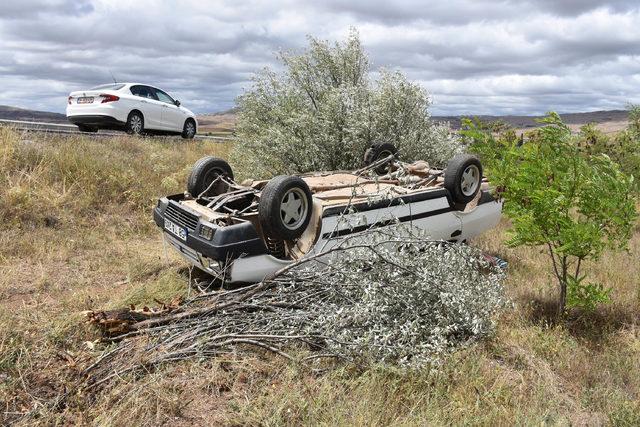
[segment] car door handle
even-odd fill
[[[143,103],[148,103],[148,101],[144,100],[140,101]]]

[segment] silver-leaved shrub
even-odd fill
[[[281,278],[279,293],[284,301],[293,293],[304,306],[296,317],[288,317],[290,332],[325,338],[324,345],[329,352],[366,363],[377,363],[416,367],[438,360],[443,353],[467,345],[492,333],[497,314],[505,303],[502,283],[503,271],[487,262],[478,250],[466,245],[429,241],[400,229],[393,234],[370,231],[344,250],[337,252],[331,261],[296,270]]]
[[[237,142],[232,157],[236,168],[244,175],[255,177],[267,177],[283,173],[290,174],[321,170],[353,169],[362,165],[364,151],[374,142],[391,142],[399,148],[402,158],[408,161],[420,159],[428,161],[435,165],[442,165],[462,148],[460,140],[447,125],[433,122],[429,113],[430,99],[426,91],[419,85],[410,81],[400,72],[381,69],[373,81],[370,77],[369,62],[356,31],[352,31],[345,42],[332,44],[309,37],[309,47],[300,54],[285,52],[279,56],[283,66],[281,73],[266,69],[254,77],[252,87],[238,98]]]

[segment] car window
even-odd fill
[[[150,99],[157,100],[157,98],[153,89],[147,86],[141,85],[134,85],[136,86],[132,86],[130,90],[133,95],[141,97]]]
[[[146,98],[152,99],[154,100],[158,100],[154,88],[147,86],[143,86],[145,93]]]
[[[175,103],[173,99],[167,94],[161,90],[157,89],[155,89],[155,92],[159,100],[166,103],[173,104]]]

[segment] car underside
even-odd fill
[[[377,152],[365,156],[366,166],[358,170],[309,173],[297,176],[277,176],[270,180],[248,180],[240,184],[235,182],[230,166],[223,160],[210,157],[203,158],[195,164],[185,193],[161,198],[154,210],[154,221],[164,232],[165,240],[193,265],[213,275],[230,282],[255,282],[302,258],[318,254],[374,228],[393,226],[404,223],[421,229],[435,240],[463,241],[492,227],[499,221],[502,204],[491,196],[488,183],[483,179],[481,165],[475,157],[464,155],[453,158],[446,170],[432,168],[424,161],[405,163],[397,160],[395,148],[388,143],[371,147]]]

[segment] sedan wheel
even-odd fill
[[[137,135],[142,135],[144,128],[144,122],[143,118],[140,114],[136,112],[132,112],[129,116],[127,121],[126,126],[127,133]]]
[[[196,128],[195,123],[191,120],[187,120],[184,125],[182,136],[185,139],[193,139],[196,133]]]

